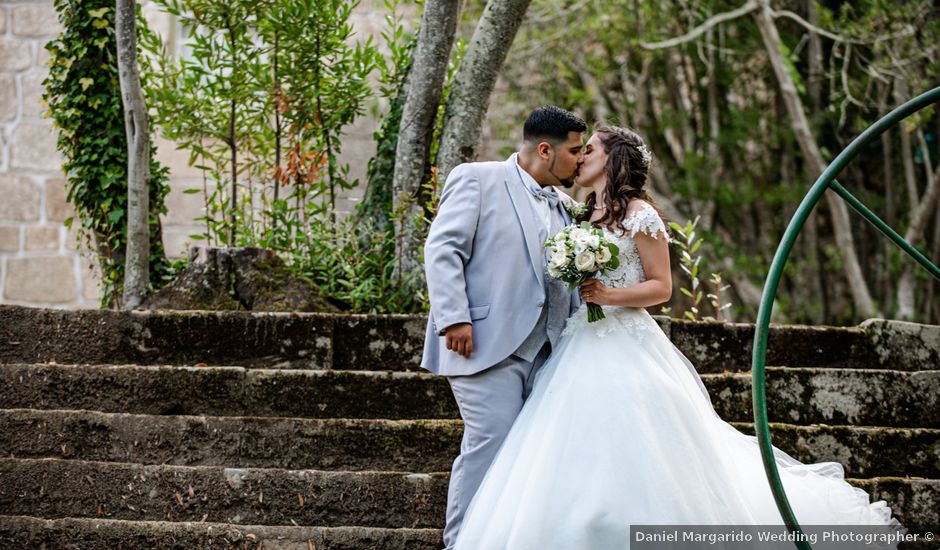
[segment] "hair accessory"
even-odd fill
[[[652,158],[652,154],[648,147],[644,144],[642,144],[637,147],[637,149],[641,154],[644,167],[649,168]]]

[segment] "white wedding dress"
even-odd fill
[[[630,525],[783,525],[766,479],[756,438],[743,434],[719,418],[696,371],[644,309],[604,306],[606,319],[588,325],[584,306],[571,317],[557,348],[537,374],[533,390],[471,503],[459,532],[457,550],[608,550],[629,548]],[[803,464],[775,448],[778,468],[794,513],[802,525],[889,525],[900,528],[884,501],[870,503],[868,493],[845,482],[843,468],[837,463]],[[610,287],[626,287],[646,280],[633,237],[639,232],[667,239],[663,222],[652,207],[643,202],[641,208],[624,220],[625,234],[604,231],[620,248],[620,267],[600,280]]]

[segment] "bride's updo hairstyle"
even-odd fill
[[[598,135],[604,149],[608,156],[605,172],[606,187],[604,201],[607,208],[603,217],[593,223],[594,225],[622,229],[621,223],[627,214],[627,206],[631,199],[640,199],[650,203],[659,213],[659,209],[655,204],[645,189],[652,160],[652,154],[642,138],[630,129],[607,125],[596,125],[593,132]],[[589,221],[596,204],[596,192],[588,194],[586,212],[577,219],[580,221]]]

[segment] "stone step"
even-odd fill
[[[236,468],[205,466],[146,465],[51,459],[5,459],[0,459],[0,515],[27,515],[52,519],[71,517],[97,517],[123,520],[186,521],[276,525],[359,526],[394,528],[440,528],[447,490],[447,474],[422,474],[370,471],[362,472]]]
[[[431,472],[448,471],[458,453],[463,424],[458,420],[307,419],[295,418],[158,416],[88,411],[48,411],[21,409],[0,411],[0,456],[23,458],[55,458],[148,464],[338,470],[374,470]],[[940,479],[940,430],[849,426],[800,426],[771,423],[773,443],[802,462],[837,461],[845,467],[847,477],[910,476]],[[753,434],[753,423],[734,423],[744,433]]]
[[[258,548],[284,550],[435,550],[442,546],[440,529],[390,529],[359,527],[314,527],[257,525],[253,526],[220,523],[137,521],[77,518],[51,520],[22,516],[0,516],[0,540],[8,541],[15,548],[129,548],[206,550]],[[938,548],[936,543],[922,542],[902,543],[899,550],[925,550]]]
[[[285,550],[439,550],[441,546],[441,529],[424,529],[353,527],[322,527],[247,525],[201,522],[135,521],[94,518],[68,518],[52,520],[23,516],[0,516],[0,539],[10,548],[25,548],[115,549],[147,548],[153,550],[173,549],[202,550],[240,550],[259,548]]]
[[[248,369],[240,367],[171,367],[27,364],[0,365],[0,383],[11,390],[0,393],[0,408],[77,409],[162,415],[277,416],[316,418],[382,418],[389,419],[458,418],[457,408],[445,378],[428,374],[357,371]],[[797,424],[821,424],[940,428],[940,371],[907,372],[878,369],[767,368],[767,390],[770,421]],[[752,420],[750,375],[744,373],[702,374],[717,412],[727,421],[747,422]]]
[[[0,459],[0,516],[30,515],[50,519],[77,517],[141,521],[201,521],[250,525],[313,525],[326,527],[355,526],[393,528],[441,528],[443,520],[448,474],[408,474],[396,472],[328,472],[312,470],[238,469],[205,466],[195,467],[163,465],[158,466],[51,459]],[[901,522],[915,531],[940,524],[940,480],[886,478],[850,479],[851,483],[888,502]]]
[[[198,364],[230,364],[248,367],[386,370],[406,371],[419,369],[427,317],[410,315],[356,315],[236,312],[51,310],[0,305],[0,363],[31,363],[44,362],[110,364],[116,363],[193,365]],[[884,368],[909,371],[935,368],[940,361],[940,327],[894,321],[870,320],[857,327],[772,326],[769,334],[767,362],[797,367]],[[656,320],[670,338],[701,372],[717,373],[750,369],[754,324],[693,322],[656,316]]]

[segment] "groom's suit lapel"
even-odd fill
[[[505,182],[508,193],[524,235],[532,267],[540,284],[544,284],[544,252],[539,237],[539,232],[544,230],[536,218],[531,203],[531,199],[527,196],[527,192],[523,187],[523,183],[517,169],[515,159],[511,157],[505,164],[506,177]]]

